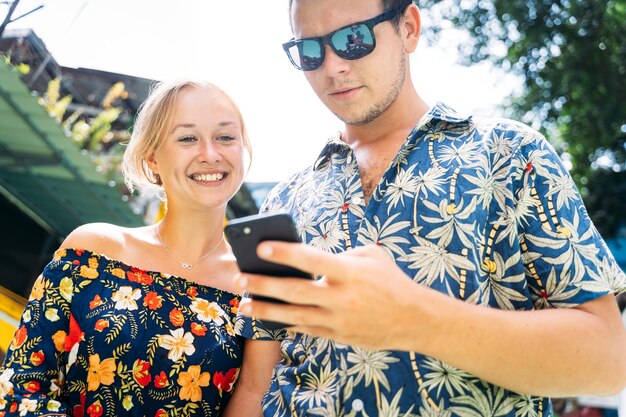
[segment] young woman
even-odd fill
[[[167,202],[167,213],[158,224],[135,228],[100,223],[81,226],[69,235],[36,282],[0,375],[0,415],[87,415],[91,417],[135,415],[161,417],[174,415],[219,416],[230,397],[242,363],[242,341],[232,330],[240,297],[233,285],[232,278],[238,271],[222,233],[227,204],[241,186],[246,169],[245,156],[250,154],[250,145],[239,109],[222,90],[204,81],[161,82],[152,92],[140,110],[123,162],[124,179],[131,190],[138,187],[159,187]],[[269,374],[252,372],[269,383]],[[260,361],[278,358],[258,356]],[[261,410],[256,403],[252,410]]]

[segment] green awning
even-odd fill
[[[0,193],[17,206],[43,228],[52,234],[63,237],[80,224],[91,222],[107,222],[125,226],[138,226],[143,224],[141,217],[133,213],[128,203],[123,200],[117,184],[110,186],[106,177],[95,169],[95,165],[67,138],[59,125],[51,118],[15,72],[4,62],[0,60]]]

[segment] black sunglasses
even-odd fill
[[[359,59],[369,54],[375,49],[376,41],[373,28],[378,24],[392,19],[404,10],[413,0],[409,0],[402,6],[390,9],[370,19],[344,26],[324,36],[290,40],[282,45],[291,62],[298,70],[305,71],[315,70],[322,65],[324,58],[324,45],[328,44],[339,57],[349,60]]]

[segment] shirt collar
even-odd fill
[[[468,124],[472,122],[472,116],[468,114],[461,114],[445,104],[441,102],[437,102],[417,123],[415,127],[409,136],[412,137],[416,131],[421,129],[428,125],[433,125],[433,122],[441,121],[449,123],[460,124]],[[341,132],[337,132],[336,134],[329,138],[326,144],[322,150],[313,166],[313,170],[318,170],[324,167],[331,159],[333,154],[337,154],[349,150],[349,146],[341,139]]]

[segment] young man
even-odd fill
[[[321,276],[317,281],[242,274],[237,283],[252,294],[279,298],[289,304],[243,301],[240,311],[247,317],[238,327],[242,335],[256,339],[282,339],[283,360],[277,367],[263,405],[265,416],[542,416],[551,414],[550,396],[617,393],[626,383],[626,337],[613,294],[626,290],[626,279],[591,223],[573,183],[551,146],[536,131],[510,120],[482,120],[461,116],[441,103],[430,108],[415,91],[410,74],[409,54],[415,50],[420,36],[420,14],[410,0],[293,0],[290,5],[291,21],[295,39],[283,45],[293,64],[303,73],[322,102],[346,125],[341,135],[329,141],[314,165],[277,187],[264,205],[267,211],[290,211],[307,246],[267,241],[258,247],[259,254],[268,260],[293,266]],[[289,322],[291,332],[271,332],[264,329],[261,320]],[[358,29],[369,46],[351,48],[346,36]]]

